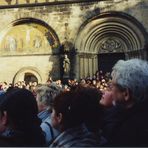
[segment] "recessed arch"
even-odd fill
[[[106,12],[92,18],[88,20],[83,24],[81,26],[77,35],[75,42],[75,48],[78,49],[78,52],[86,52],[93,53],[104,52],[106,51],[101,51],[100,47],[102,43],[103,42],[107,39],[114,39],[119,40],[122,45],[124,44],[123,48],[124,47],[122,52],[127,52],[135,50],[143,49],[144,47],[147,42],[147,34],[143,26],[133,17],[127,14],[120,12]],[[115,52],[120,52],[122,51],[115,50]]]
[[[0,35],[0,54],[3,55],[17,55],[22,54],[20,55],[27,54],[44,54],[59,53],[60,42],[58,37],[55,31],[46,23],[41,20],[33,18],[21,18],[10,23],[7,27],[3,29]]]
[[[145,29],[141,23],[135,18],[125,13],[121,12],[105,12],[87,20],[81,25],[77,34],[74,45],[75,49],[77,49],[77,63],[75,68],[77,71],[77,78],[85,77],[89,75],[92,76],[98,69],[99,62],[101,63],[99,59],[101,59],[100,56],[104,54],[108,55],[112,54],[112,59],[114,54],[114,56],[122,55],[121,56],[121,57],[126,59],[133,58],[139,58],[146,59],[147,57],[146,52],[144,49],[145,46],[148,42],[148,35]],[[113,66],[111,63],[109,64]]]

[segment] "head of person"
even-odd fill
[[[67,58],[67,55],[65,53],[64,57]]]
[[[44,141],[44,137],[41,130],[40,126],[41,122],[37,115],[38,113],[38,109],[36,100],[31,92],[25,89],[15,88],[6,92],[5,94],[1,95],[0,102],[1,123],[0,123],[1,130],[3,127],[7,127],[7,129],[10,129],[14,131],[18,131],[24,135],[24,136],[23,140],[26,141],[26,145],[29,144],[28,146],[34,146],[42,143],[43,145]],[[41,139],[37,141],[36,142],[37,139]],[[32,140],[31,138],[32,136]]]
[[[38,110],[36,101],[32,93],[29,91],[25,89],[24,89],[14,88],[16,89],[12,89],[5,93],[6,94],[1,95],[0,104],[0,108],[1,114],[7,118],[5,122],[7,122],[5,123],[11,127],[22,129],[25,128],[25,124],[27,125],[32,123],[36,120],[38,119],[37,116]]]
[[[90,130],[95,131],[97,127],[98,129],[99,124],[98,123],[100,118],[99,115],[100,112],[99,107],[100,92],[97,89],[93,88],[81,87],[79,87],[74,90],[73,90],[66,92],[61,93],[61,94],[56,97],[55,97],[53,105],[53,111],[51,116],[52,122],[53,127],[54,127],[62,131],[71,128],[81,125],[83,122]]]
[[[129,108],[133,106],[135,104],[142,102],[147,98],[148,84],[148,63],[145,61],[138,59],[131,59],[126,61],[122,60],[119,60],[115,65],[113,68],[112,75],[112,94],[114,99],[114,103],[117,104],[119,104],[118,103],[123,105],[127,108]]]
[[[39,111],[40,112],[47,109],[47,110],[51,111],[51,106],[53,102],[54,97],[61,91],[60,88],[59,88],[55,85],[51,83],[50,85],[41,85],[36,88],[36,98]]]

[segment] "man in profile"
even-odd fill
[[[110,122],[110,128],[112,128],[112,133],[110,133],[109,146],[137,146],[139,147],[144,146],[148,146],[148,92],[148,65],[147,61],[145,61],[138,59],[132,59],[125,61],[121,60],[117,62],[113,68],[112,75],[112,88],[111,88],[113,99],[113,103],[115,107],[114,113],[113,111],[112,114],[112,122]]]

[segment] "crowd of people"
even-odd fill
[[[82,78],[78,81],[77,79],[69,79],[66,84],[62,83],[62,81],[61,80],[57,80],[53,81],[51,77],[47,80],[46,84],[48,85],[53,84],[60,88],[58,89],[64,89],[62,90],[67,91],[74,87],[79,85],[84,86],[90,86],[95,87],[100,90],[106,90],[111,80],[111,77],[110,72],[103,73],[103,71],[101,70],[99,71],[97,71],[92,77],[88,76],[86,78]],[[42,85],[43,84],[39,84],[35,81],[33,82],[31,81],[27,83],[24,81],[19,81],[14,84],[5,82],[0,82],[0,92],[4,92],[8,89],[15,88],[23,88],[29,90],[34,93],[38,85]]]
[[[148,146],[148,119],[147,115],[148,109],[148,62],[138,59],[125,60],[127,61],[121,60],[114,65],[112,72],[104,75],[102,71],[97,72],[92,78],[88,76],[88,77],[79,81],[75,80],[68,80],[68,83],[64,86],[60,80],[54,81],[51,79],[45,84],[37,84],[35,81],[26,85],[25,82],[19,82],[13,86],[12,84],[8,84],[5,82],[1,84],[0,101],[0,146],[19,146],[32,147],[36,146],[38,147],[42,146],[55,147],[80,147],[119,146]]]

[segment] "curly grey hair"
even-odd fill
[[[140,59],[131,59],[126,61],[122,60],[119,60],[115,65],[113,68],[112,74],[112,81],[116,83],[124,88],[128,88],[132,93],[133,97],[135,100],[136,101],[140,101],[144,100],[147,93],[148,87],[148,62]]]
[[[39,101],[43,104],[49,107],[49,109],[50,109],[53,102],[53,99],[63,90],[61,89],[57,86],[55,84],[51,83],[50,85],[39,85],[36,89],[36,95],[37,93],[39,97]]]

